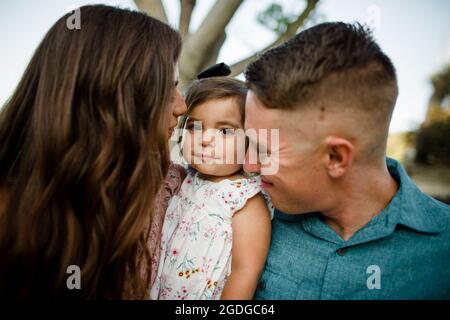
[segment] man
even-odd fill
[[[255,299],[409,299],[450,298],[450,207],[425,195],[415,186],[399,163],[385,157],[388,129],[398,92],[395,69],[390,60],[380,49],[367,29],[361,26],[342,23],[324,23],[304,31],[282,45],[267,52],[248,66],[245,76],[250,89],[246,103],[246,129],[279,129],[279,146],[260,136],[258,141],[250,141],[250,148],[258,147],[269,152],[264,164],[245,162],[244,167],[247,172],[260,173],[265,187],[277,209],[273,223],[272,245]],[[279,169],[274,175],[265,174],[265,169],[274,165]]]

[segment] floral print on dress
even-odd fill
[[[150,295],[152,299],[220,299],[226,280],[231,272],[231,260],[232,234],[231,219],[234,214],[245,206],[246,201],[262,191],[259,177],[243,178],[234,181],[227,179],[217,182],[213,182],[202,179],[197,172],[189,172],[182,184],[179,192],[170,200],[163,225],[160,249],[160,258],[158,270],[155,281],[151,288]]]

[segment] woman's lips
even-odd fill
[[[172,126],[169,128],[169,136],[173,136],[172,135],[177,125],[176,124]]]

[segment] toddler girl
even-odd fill
[[[252,299],[269,249],[271,229],[270,213],[261,189],[259,177],[247,177],[242,171],[243,157],[245,153],[245,137],[243,129],[246,89],[243,82],[227,77],[213,77],[196,81],[189,89],[186,96],[188,110],[182,145],[183,156],[189,166],[186,177],[181,186],[179,193],[170,200],[162,231],[160,260],[155,282],[151,289],[151,299]]]

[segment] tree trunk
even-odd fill
[[[181,10],[179,22],[179,29],[180,33],[183,38],[184,39],[189,33],[189,27],[193,10],[196,4],[196,0],[180,0],[180,4]]]
[[[182,82],[186,82],[194,78],[196,74],[200,71],[206,55],[222,35],[226,27],[237,10],[244,0],[217,0],[216,2],[196,32],[190,36],[186,38],[184,45],[183,51],[180,58],[180,77]]]
[[[183,49],[181,54],[179,63],[180,73],[180,80],[182,86],[196,77],[197,74],[204,68],[215,63],[226,38],[225,28],[228,24],[244,0],[217,0],[196,32],[189,34],[189,27],[192,14],[196,4],[196,0],[180,0],[181,11],[179,21],[179,31],[183,38]],[[307,4],[306,7],[296,20],[289,24],[285,32],[281,35],[272,43],[258,53],[264,52],[282,43],[295,35],[300,27],[304,24],[318,4],[319,0],[306,0]],[[162,0],[135,0],[137,7],[152,16],[166,23],[168,22]],[[232,68],[232,76],[239,75],[245,69],[246,65],[256,57],[256,53],[230,66]]]
[[[163,22],[168,23],[168,21],[164,7],[161,0],[135,0],[135,2],[138,8],[143,11],[155,18]]]

